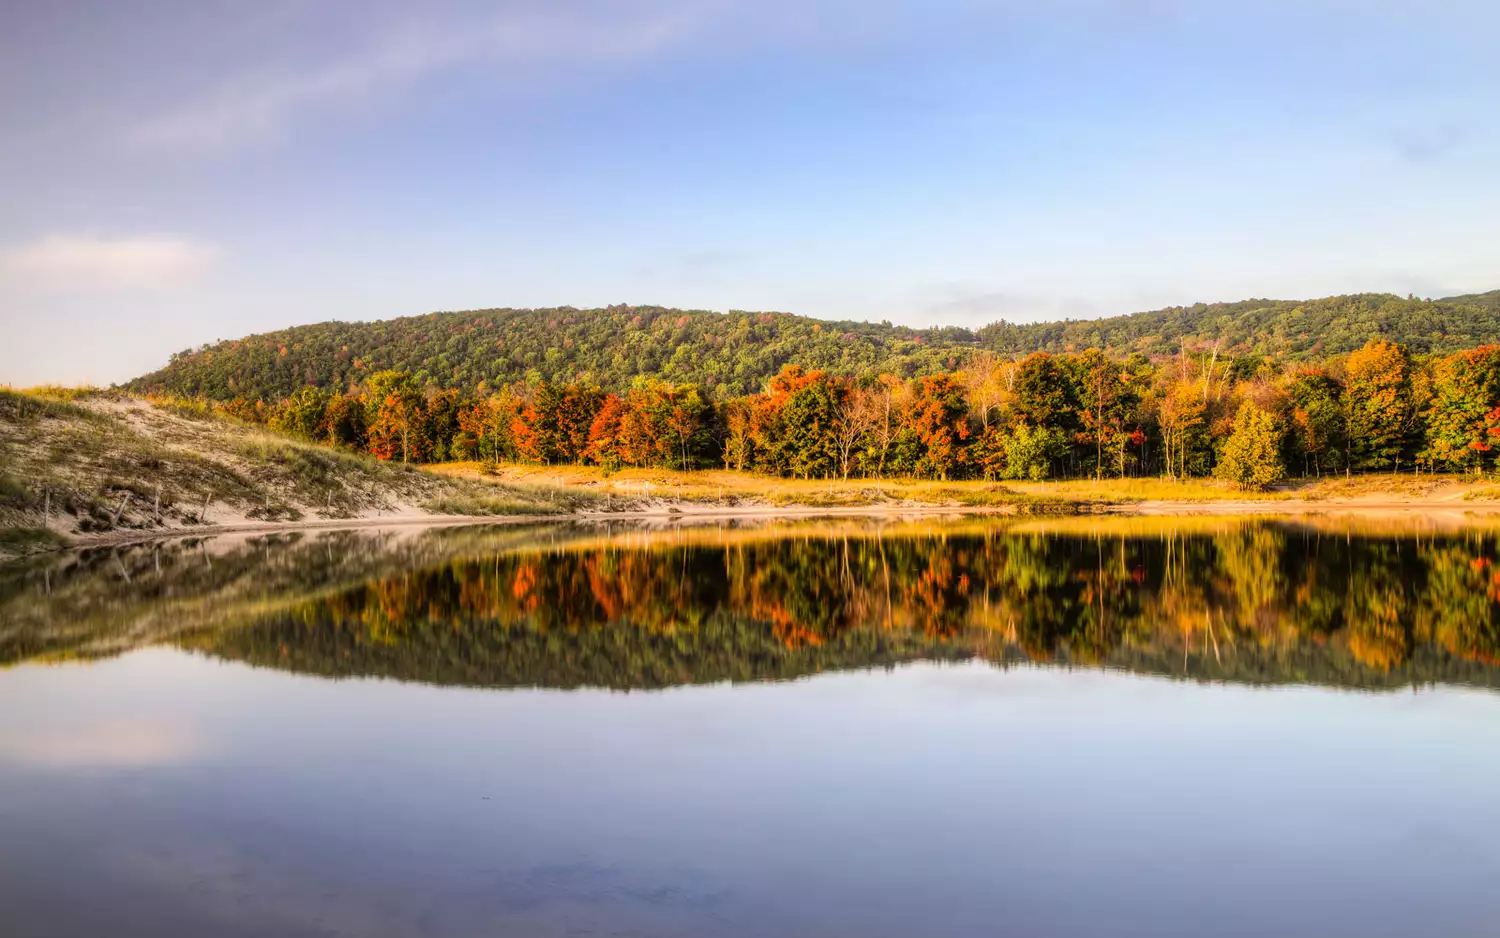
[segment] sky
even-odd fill
[[[579,0],[409,3],[392,0],[10,1],[0,11],[0,383],[112,383],[163,365],[172,352],[246,334],[329,319],[364,320],[455,309],[632,303],[721,310],[748,309],[924,325],[1081,318],[1205,301],[1383,291],[1432,297],[1500,288],[1500,57],[1494,54],[1500,7],[1490,0],[1194,2],[1190,0]]]

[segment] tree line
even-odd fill
[[[717,400],[701,385],[641,377],[621,394],[587,383],[519,382],[482,395],[421,386],[410,372],[387,370],[344,392],[307,387],[277,402],[236,400],[215,405],[221,412],[307,438],[410,463],[469,460],[681,469],[730,468],[798,478],[1042,479],[1152,475],[1179,478],[1215,476],[1248,488],[1262,488],[1286,477],[1369,471],[1487,471],[1500,444],[1500,346],[1488,345],[1448,355],[1418,355],[1402,344],[1375,338],[1353,353],[1316,364],[1288,364],[1276,358],[1220,355],[1216,349],[1155,361],[1137,353],[1121,360],[1094,349],[1077,354],[1034,353],[1018,359],[977,354],[961,369],[911,378],[881,372],[852,376],[787,364],[759,392]]]

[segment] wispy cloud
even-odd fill
[[[219,252],[212,246],[175,236],[143,236],[110,239],[91,235],[56,234],[0,253],[0,272],[7,283],[26,288],[49,290],[80,290],[159,289],[179,286],[199,276],[215,261]]]
[[[493,68],[504,82],[517,86],[537,78],[532,70],[554,65],[572,68],[619,65],[644,58],[682,42],[703,21],[716,4],[624,3],[591,12],[566,12],[543,6],[512,10],[487,19],[436,26],[426,23],[386,32],[358,52],[310,67],[267,68],[233,77],[203,96],[139,122],[129,132],[133,144],[162,149],[218,149],[279,137],[298,121],[317,113],[393,94],[443,72],[466,67]]]

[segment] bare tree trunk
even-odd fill
[[[120,502],[111,518],[111,527],[116,526],[120,520],[129,498],[129,493],[125,493],[122,497]]]

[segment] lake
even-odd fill
[[[208,537],[68,553],[0,568],[0,919],[5,935],[740,936],[1475,936],[1500,930],[1500,526],[1245,519],[848,519],[809,521],[408,528]]]

